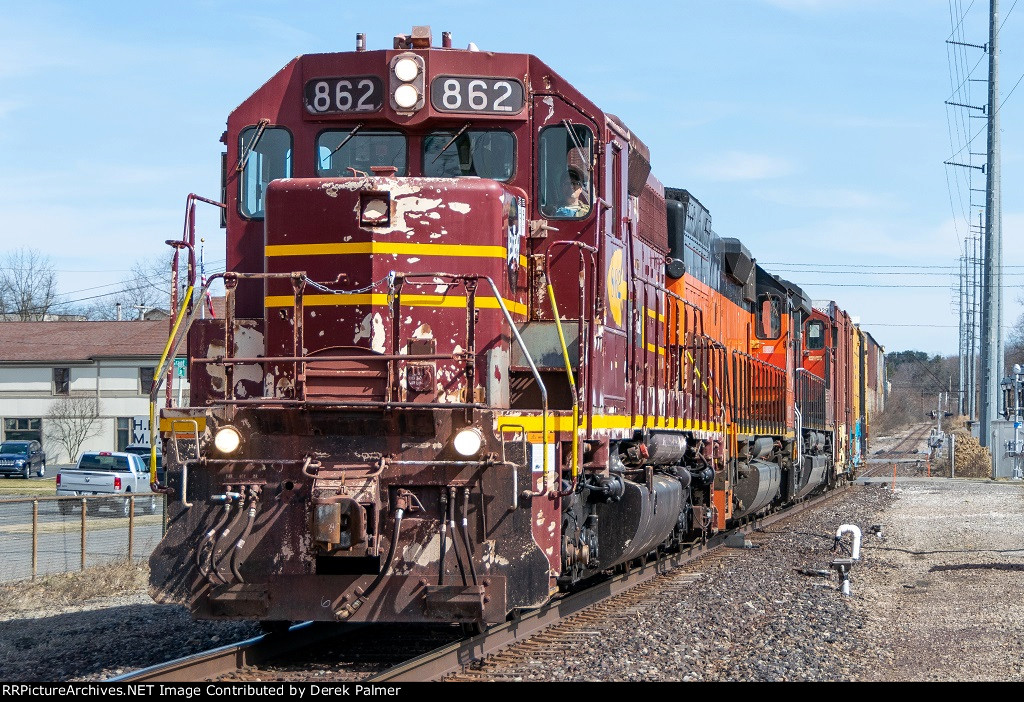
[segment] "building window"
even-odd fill
[[[41,418],[6,418],[4,421],[4,440],[15,440],[42,441],[41,422]]]
[[[132,418],[128,417],[118,417],[116,420],[116,431],[117,451],[122,452],[131,443],[131,432]]]
[[[154,381],[155,367],[140,367],[139,372],[140,387],[141,394],[148,395],[152,392]]]
[[[64,396],[69,395],[70,383],[70,368],[62,367],[53,368],[53,395]]]

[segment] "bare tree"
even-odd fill
[[[56,399],[49,407],[45,422],[47,436],[63,448],[72,462],[76,460],[83,443],[98,432],[98,403],[95,397],[85,397],[67,396]]]
[[[149,309],[169,309],[171,278],[169,256],[159,256],[151,258],[135,260],[120,289],[114,294],[102,297],[79,311],[91,320],[112,320],[117,318],[117,303],[121,304],[122,319],[140,318]]]
[[[1014,364],[1020,364],[1024,365],[1024,313],[1022,313],[1012,325],[1005,344],[1005,360],[1007,373]],[[1024,304],[1024,296],[1016,298],[1018,303]]]
[[[20,321],[32,321],[43,320],[57,301],[57,288],[56,273],[50,258],[35,249],[21,248],[9,252],[0,257],[0,314],[5,318],[15,318]]]

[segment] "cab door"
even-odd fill
[[[598,311],[602,324],[602,332],[596,357],[595,370],[599,379],[595,404],[604,414],[632,416],[636,403],[633,390],[635,377],[635,349],[630,340],[634,337],[635,313],[632,291],[632,254],[626,210],[626,182],[627,143],[612,131],[604,147],[605,164],[604,175],[606,204],[600,220],[598,268],[603,309]]]

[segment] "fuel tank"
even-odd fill
[[[804,497],[817,487],[821,485],[824,480],[827,466],[826,457],[821,455],[817,456],[805,456],[803,460],[802,480],[795,495],[799,498]]]
[[[684,500],[684,488],[677,478],[656,474],[652,480],[653,494],[646,485],[628,480],[624,481],[624,493],[619,501],[598,505],[600,567],[605,568],[622,563],[650,552],[670,535],[678,521]]]
[[[769,504],[779,492],[781,481],[781,470],[778,464],[757,460],[753,460],[748,463],[740,463],[738,471],[738,478],[733,488],[734,499],[739,502],[733,513],[733,517],[741,517],[756,513]]]

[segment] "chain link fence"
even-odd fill
[[[138,496],[30,497],[0,500],[0,541],[3,545],[0,560],[0,582],[5,583],[28,580],[51,574],[80,570],[119,561],[145,562],[162,537],[165,529],[165,497],[160,494],[143,494]]]

